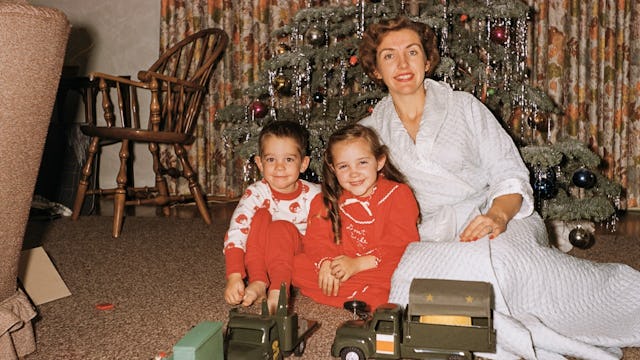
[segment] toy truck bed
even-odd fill
[[[407,316],[404,328],[404,347],[425,347],[434,348],[461,349],[478,352],[494,352],[496,343],[492,320],[493,296],[491,283],[432,279],[414,279],[411,286],[409,303],[405,316]]]

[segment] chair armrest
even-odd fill
[[[116,76],[108,74],[97,72],[93,72],[89,74],[89,80],[93,81],[98,78],[100,78],[118,83],[122,83],[131,86],[139,88],[149,89],[149,85],[148,83],[132,80],[120,76]]]
[[[176,84],[196,90],[200,90],[204,89],[204,87],[192,82],[173,77],[169,76],[159,73],[151,71],[140,71],[137,77],[144,81],[150,81],[150,78],[156,78],[169,83]]]

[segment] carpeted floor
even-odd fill
[[[25,245],[32,246],[41,244],[53,260],[71,292],[71,296],[41,305],[35,325],[38,351],[28,356],[28,360],[51,359],[152,359],[161,352],[170,353],[173,345],[193,326],[204,320],[225,322],[230,307],[223,302],[222,293],[224,282],[224,266],[222,254],[222,240],[228,221],[227,215],[214,218],[214,225],[208,226],[199,218],[127,217],[121,239],[111,239],[111,216],[85,216],[74,222],[67,218],[48,221],[33,221],[29,224]],[[294,300],[296,310],[301,317],[318,320],[322,325],[310,338],[303,359],[331,359],[329,352],[335,329],[342,322],[351,318],[351,314],[343,310],[315,304],[306,298],[300,297]],[[640,249],[637,244],[637,237],[606,235],[600,236],[594,247],[588,250],[572,250],[573,255],[599,261],[625,262],[640,270]],[[625,349],[625,359],[640,359],[640,348]],[[115,307],[111,310],[96,310],[98,303],[112,303]]]

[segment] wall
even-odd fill
[[[134,78],[139,70],[147,68],[158,58],[159,49],[160,0],[30,0],[31,4],[57,8],[64,12],[70,20],[72,27],[65,58],[65,66],[77,66],[77,75],[86,75],[93,71],[121,75],[130,75]],[[115,178],[119,165],[118,152],[119,146],[115,145],[104,148],[100,161],[99,180],[101,185],[108,186],[115,184]],[[146,144],[139,144],[134,150],[135,157],[134,168],[136,185],[144,186],[153,184],[153,176],[151,170],[151,161]],[[142,106],[146,99],[141,97],[141,119],[146,119],[149,111]],[[84,114],[80,109],[76,114]]]

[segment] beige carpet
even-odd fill
[[[88,216],[74,222],[66,218],[49,221],[34,221],[29,224],[26,243],[31,246],[41,244],[53,260],[71,292],[71,296],[41,305],[35,326],[38,350],[26,359],[152,359],[161,352],[170,353],[173,345],[193,326],[204,320],[225,322],[230,307],[223,302],[224,270],[221,241],[228,222],[226,217],[214,219],[214,225],[208,226],[199,218],[191,219],[147,217],[127,217],[121,239],[111,239],[111,216]],[[310,338],[303,359],[331,359],[329,352],[335,329],[342,322],[352,317],[343,310],[315,304],[302,296],[294,300],[296,310],[302,317],[318,320],[322,325]],[[600,236],[595,246],[589,250],[572,250],[575,255],[599,261],[615,261],[624,262],[640,269],[640,248],[635,237],[606,235]],[[640,349],[625,349],[625,359],[640,359]],[[114,310],[96,310],[96,303],[114,303]]]

